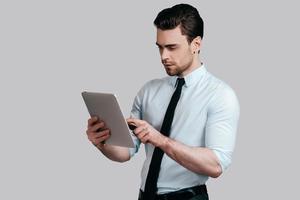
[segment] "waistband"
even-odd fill
[[[164,194],[162,194],[156,195],[156,196],[155,200],[181,200],[188,199],[201,194],[207,194],[207,189],[205,184],[203,185],[202,185],[186,188],[176,191]],[[144,192],[140,190],[139,196],[139,200],[141,200],[145,199],[144,194]]]

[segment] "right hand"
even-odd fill
[[[105,145],[104,142],[106,140],[110,137],[110,131],[106,126],[104,122],[105,121],[100,120],[96,117],[92,117],[88,119],[88,127],[86,131],[88,138],[91,142],[93,144],[98,148],[101,150],[104,146]]]

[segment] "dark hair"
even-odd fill
[[[194,38],[198,36],[202,37],[203,39],[203,29],[204,25],[203,21],[196,8],[188,4],[179,4],[169,8],[167,8],[159,12],[155,20],[154,21],[155,26],[160,29],[163,30],[168,30],[176,28],[179,24],[182,34],[187,36],[187,39],[190,44]]]

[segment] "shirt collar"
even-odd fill
[[[185,76],[183,78],[185,79],[185,83],[184,87],[188,87],[192,85],[192,84],[196,82],[204,76],[207,71],[203,63],[202,65]],[[177,76],[171,76],[169,80],[171,85],[175,87],[176,87],[177,79],[177,78],[181,78]]]

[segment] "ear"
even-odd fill
[[[193,39],[192,44],[193,52],[200,52],[201,44],[202,40],[200,36],[197,36],[197,37]]]

